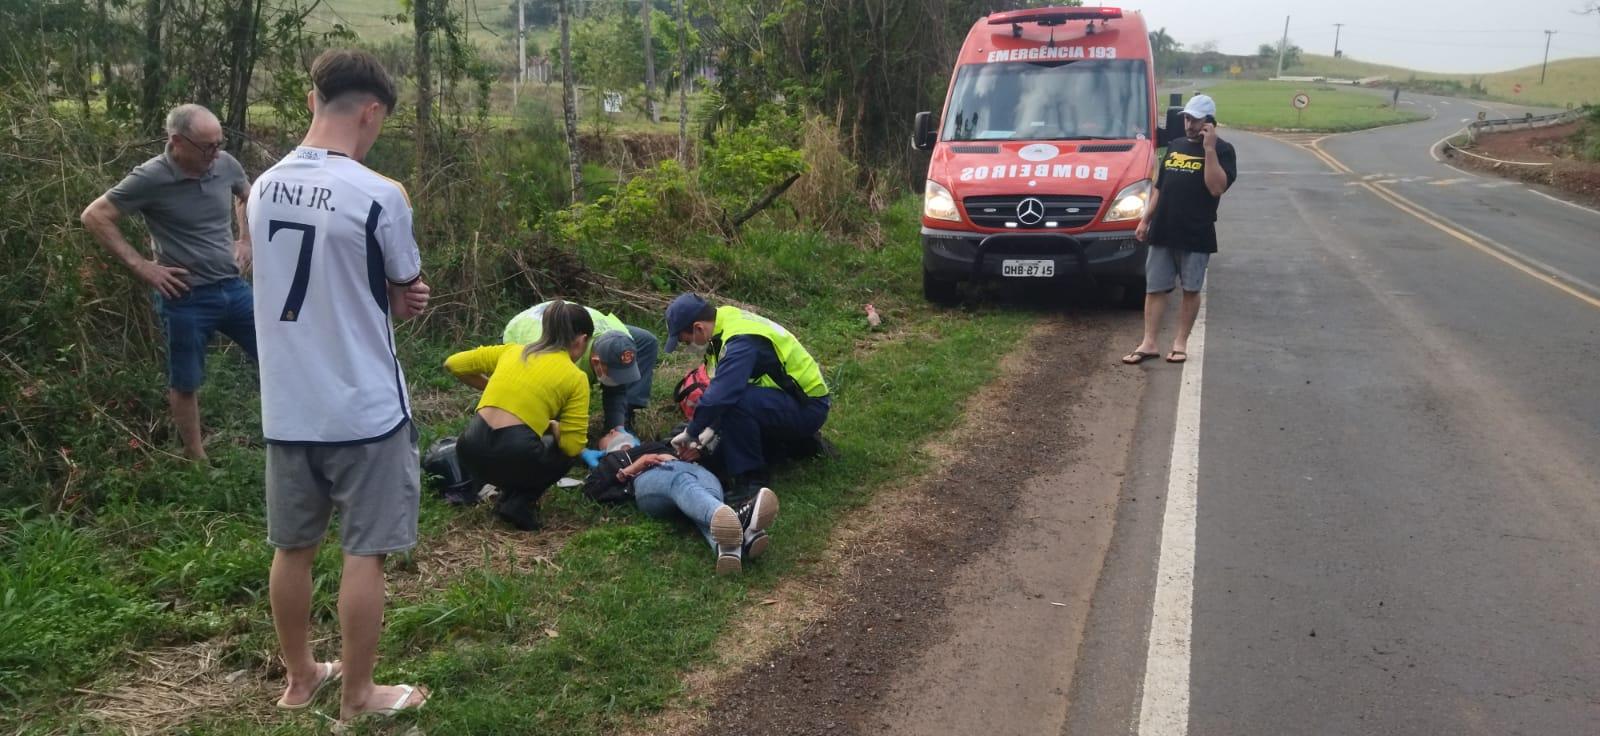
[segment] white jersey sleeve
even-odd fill
[[[389,284],[411,282],[420,277],[420,257],[413,233],[410,207],[402,187],[339,153],[302,146],[256,179],[248,201],[248,218],[254,250],[254,289],[264,434],[269,442],[281,444],[353,444],[384,439],[410,421],[408,392],[395,349],[389,310]]]

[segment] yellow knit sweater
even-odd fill
[[[590,396],[589,380],[565,351],[536,353],[524,361],[522,357],[523,345],[506,344],[479,348],[452,354],[445,362],[446,368],[457,376],[486,375],[490,378],[477,408],[495,407],[513,414],[537,432],[544,433],[552,419],[559,419],[561,430],[559,445],[565,455],[577,456],[587,443],[588,415]]]

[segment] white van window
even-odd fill
[[[1038,140],[1131,139],[1150,135],[1146,66],[1144,60],[1082,60],[1078,61],[1008,62],[965,65],[958,71],[942,136],[944,140]]]

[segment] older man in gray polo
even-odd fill
[[[136,167],[127,177],[88,206],[79,218],[94,237],[153,290],[167,340],[170,409],[187,456],[195,461],[206,459],[196,393],[203,382],[207,346],[214,332],[222,332],[256,359],[256,343],[251,289],[241,276],[250,264],[251,247],[243,209],[251,185],[240,163],[221,148],[224,138],[217,116],[198,104],[184,104],[173,109],[166,118],[166,151]],[[124,216],[141,214],[155,246],[155,258],[148,259],[123,236],[118,223]],[[238,217],[238,239],[234,234],[234,217]]]

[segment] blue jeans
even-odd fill
[[[634,410],[649,406],[653,374],[658,358],[658,341],[655,335],[648,330],[630,325],[626,327],[636,346],[636,363],[640,372],[640,380],[620,386],[602,386],[602,405],[606,430],[621,426],[627,426],[631,429],[631,415]]]
[[[166,332],[169,387],[179,392],[192,393],[203,383],[207,347],[214,333],[221,332],[240,346],[252,361],[257,359],[257,351],[252,292],[249,285],[241,278],[235,277],[195,287],[176,299],[167,299],[156,293],[154,298]]]
[[[723,503],[723,489],[715,474],[700,465],[680,460],[675,460],[652,468],[640,474],[633,482],[636,504],[643,513],[654,518],[669,518],[676,514],[681,514],[690,520],[714,550],[718,547],[710,532],[711,516]]]

